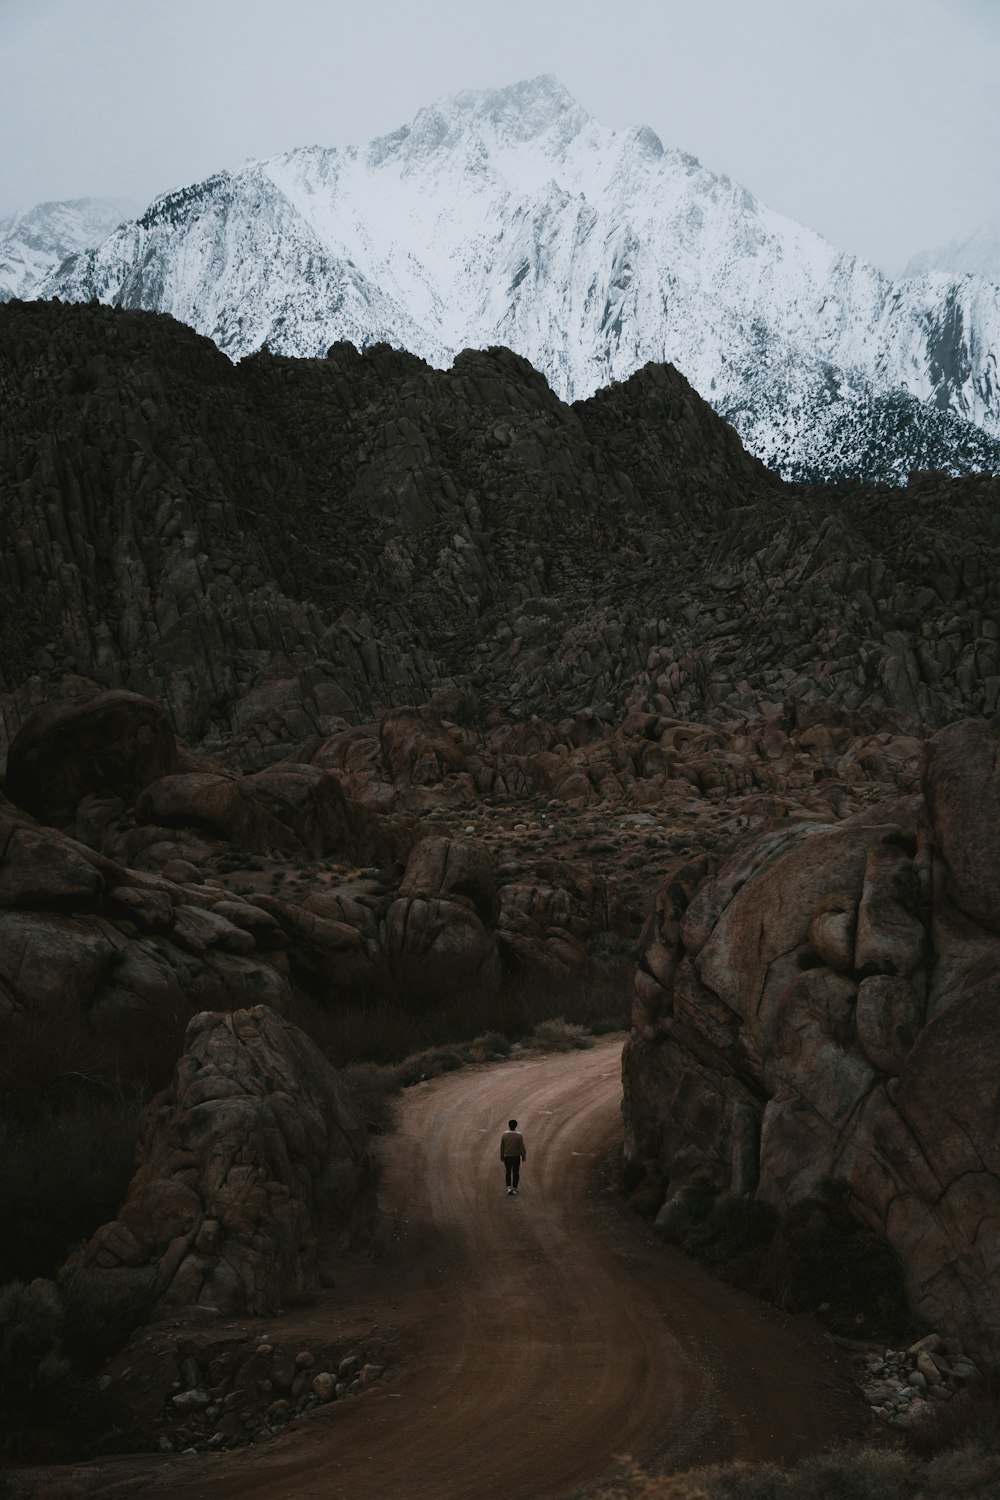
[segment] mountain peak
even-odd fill
[[[362,347],[385,341],[442,366],[467,346],[506,345],[533,363],[564,399],[576,399],[653,361],[670,360],[736,426],[755,455],[795,477],[851,471],[898,480],[914,467],[996,467],[1000,441],[1000,404],[991,362],[1000,323],[1000,286],[936,277],[896,284],[758,203],[745,189],[664,145],[648,126],[609,126],[590,116],[554,76],[546,74],[502,87],[458,92],[420,110],[411,123],[363,148],[308,148],[219,175],[160,199],[146,215],[35,284],[41,295],[171,311],[237,359],[267,344],[273,352],[315,356],[344,338]]]
[[[460,139],[474,133],[500,148],[535,143],[556,155],[583,130],[591,118],[552,74],[546,74],[501,88],[463,91],[444,97],[419,111],[411,124],[373,142],[368,154],[373,166],[399,153],[409,164],[452,151]]]

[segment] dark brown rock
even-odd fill
[[[132,802],[145,786],[174,770],[177,754],[173,728],[160,705],[134,694],[120,691],[99,694],[82,700],[65,700],[43,705],[25,719],[9,750],[5,790],[13,801],[44,822],[59,826],[71,822],[82,798],[108,792]]]
[[[106,1307],[139,1294],[148,1309],[193,1304],[223,1312],[266,1313],[319,1289],[321,1265],[330,1252],[360,1241],[368,1229],[372,1206],[372,1184],[365,1137],[329,1064],[307,1038],[264,1006],[225,1015],[202,1013],[192,1020],[171,1089],[147,1110],[139,1167],[118,1218],[104,1227],[65,1266],[60,1276],[73,1280],[75,1297],[98,1296]]]
[[[990,824],[989,770],[1000,751],[999,729],[974,723],[945,730],[928,748],[927,807],[917,798],[895,803],[835,826],[806,826],[757,837],[730,855],[693,895],[677,882],[664,891],[655,921],[647,926],[636,982],[634,1027],[625,1058],[626,1155],[633,1162],[654,1162],[667,1186],[662,1228],[690,1221],[691,1203],[749,1194],[782,1211],[819,1192],[828,1178],[846,1182],[856,1217],[885,1235],[903,1259],[912,1306],[936,1326],[982,1350],[1000,1333],[1000,1158],[997,1154],[1000,1090],[1000,951],[994,869],[1000,854],[1000,828]],[[976,816],[975,774],[987,777]],[[932,883],[933,852],[941,869]]]

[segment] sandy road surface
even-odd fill
[[[598,1162],[620,1136],[620,1038],[586,1051],[533,1058],[440,1078],[406,1092],[398,1134],[385,1138],[382,1198],[390,1250],[321,1305],[284,1318],[281,1328],[303,1336],[343,1314],[345,1297],[408,1330],[382,1382],[358,1398],[321,1408],[268,1443],[243,1452],[168,1460],[146,1475],[142,1492],[184,1500],[291,1497],[307,1500],[542,1500],[607,1472],[617,1454],[680,1467],[732,1457],[793,1457],[853,1431],[857,1402],[825,1341],[709,1278],[661,1245],[598,1184]],[[508,1115],[519,1118],[529,1150],[519,1197],[506,1196],[497,1148]]]

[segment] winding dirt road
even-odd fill
[[[827,1341],[715,1281],[661,1244],[601,1186],[600,1162],[620,1138],[620,1037],[583,1052],[542,1056],[450,1075],[407,1090],[397,1133],[383,1139],[384,1251],[374,1265],[360,1265],[319,1305],[282,1318],[282,1337],[330,1332],[347,1313],[395,1323],[397,1354],[381,1382],[360,1397],[321,1408],[265,1444],[241,1452],[172,1460],[148,1475],[146,1492],[186,1500],[299,1499],[303,1500],[544,1500],[608,1472],[617,1454],[677,1469],[732,1458],[792,1458],[856,1431],[858,1402]],[[519,1118],[529,1152],[518,1197],[506,1196],[497,1145],[509,1114]]]

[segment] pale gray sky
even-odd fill
[[[916,251],[953,239],[1000,215],[1000,0],[0,0],[0,214],[46,199],[99,195],[149,201],[156,193],[294,146],[359,144],[395,128],[443,94],[554,73],[588,112],[610,124],[649,124],[667,145],[689,150],[714,171],[727,172],[768,204],[893,272]]]

